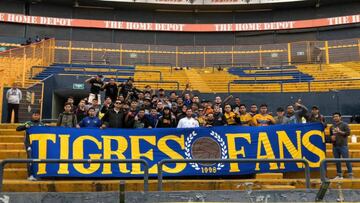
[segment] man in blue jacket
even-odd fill
[[[86,117],[82,120],[80,122],[77,126],[77,128],[100,128],[101,124],[102,124],[100,119],[94,115],[96,115],[96,113],[95,108],[91,107],[88,110],[88,116]]]

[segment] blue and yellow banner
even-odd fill
[[[287,158],[307,159],[311,168],[318,168],[321,160],[325,158],[324,128],[319,122],[309,124],[277,125],[266,127],[253,127],[231,126],[208,128],[180,129],[107,129],[103,130],[97,129],[80,129],[56,127],[31,127],[28,131],[32,149],[32,158],[43,159],[144,159],[150,164],[150,176],[157,176],[157,163],[164,159],[204,159],[208,158],[229,159],[255,158],[260,159]],[[186,176],[213,175],[218,176],[247,174],[269,172],[286,172],[303,170],[303,163],[258,163],[240,164],[236,163],[224,164],[220,163],[214,164],[180,163],[163,166],[164,176]],[[140,177],[143,172],[143,167],[139,163],[129,164],[100,164],[96,163],[82,164],[62,164],[35,164],[32,168],[34,177]]]

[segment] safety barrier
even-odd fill
[[[42,160],[38,159],[6,159],[0,162],[0,192],[2,192],[3,182],[3,177],[4,169],[7,164],[14,163],[25,163],[30,164],[35,163],[39,164],[40,163],[88,163],[138,163],[143,164],[144,168],[144,192],[147,192],[149,187],[148,185],[149,175],[149,167],[148,163],[144,160],[140,159],[124,159],[120,160],[116,159],[105,159],[101,160],[97,159],[91,160],[93,159],[80,159],[76,160],[64,159],[46,159]]]
[[[343,162],[347,163],[360,162],[360,158],[344,158],[338,159],[332,158],[328,158],[323,160],[320,162],[320,171],[321,185],[316,197],[315,201],[322,201],[328,189],[330,184],[330,180],[326,177],[326,173],[327,163],[343,163]]]
[[[220,163],[287,163],[303,163],[305,166],[304,172],[305,170],[306,188],[310,190],[310,168],[308,162],[304,159],[165,159],[159,162],[158,163],[158,191],[162,191],[163,185],[162,187],[163,179],[163,165],[167,163]]]

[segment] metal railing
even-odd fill
[[[79,59],[72,59],[71,62],[71,64],[76,63],[74,64],[79,63],[87,63],[94,64],[94,62],[96,63],[100,63],[96,65],[109,65],[110,63],[109,61],[105,59],[101,60],[95,60]]]
[[[136,86],[136,83],[143,83],[148,84],[146,83],[151,84],[155,83],[162,84],[176,84],[176,90],[179,90],[180,88],[180,83],[177,81],[159,81],[153,80],[155,81],[147,80],[136,80],[134,81]]]
[[[247,83],[237,83],[238,81],[239,80],[235,80],[233,81],[229,81],[228,84],[228,92],[230,95],[231,91],[231,85],[233,84],[245,84],[243,85],[250,84],[278,84],[280,89],[280,92],[284,92],[283,89],[284,84],[289,84],[294,83],[292,84],[297,84],[297,82],[289,82],[276,80],[266,80],[262,81],[264,83],[258,83],[258,81],[254,80],[250,80],[245,82]],[[304,81],[302,83],[299,79],[299,83],[306,84],[307,84],[307,89],[305,90],[304,88],[304,92],[312,92],[312,85],[314,85],[316,83],[320,83],[339,82],[360,81],[360,78],[355,78],[351,79],[343,79],[325,80],[307,81],[308,82]],[[329,91],[337,91],[330,88],[329,87]],[[270,82],[268,83],[266,83],[266,81]]]
[[[320,201],[323,199],[330,184],[330,180],[327,178],[326,173],[327,163],[343,163],[343,162],[347,163],[352,162],[350,163],[356,162],[360,162],[360,158],[343,158],[339,159],[331,158],[325,158],[327,159],[323,159],[320,163],[320,173],[321,185],[319,190],[316,196],[316,200],[314,201]]]
[[[116,73],[116,79],[118,79],[119,75],[119,74],[124,73],[132,73],[130,72],[138,73],[136,72],[145,73],[152,73],[159,74],[159,80],[162,81],[163,79],[162,73],[161,71],[151,70],[136,70],[132,71],[122,70],[117,70]]]
[[[215,69],[220,69],[226,67],[254,67],[249,63],[216,63],[218,64],[213,64],[212,68],[213,74],[215,71]]]
[[[309,163],[304,159],[165,159],[158,162],[158,191],[162,191],[163,185],[162,186],[163,180],[163,165],[167,163],[220,163],[287,163],[285,162],[292,163],[302,163],[305,165],[304,172],[305,172],[306,186],[307,189],[310,189],[310,170]]]
[[[148,184],[149,176],[149,166],[147,162],[145,160],[141,159],[124,159],[120,160],[114,159],[102,159],[104,160],[97,159],[91,160],[93,159],[80,159],[76,160],[66,159],[46,159],[42,160],[38,159],[6,159],[0,162],[0,192],[2,192],[3,184],[3,179],[4,169],[7,164],[14,163],[24,163],[29,164],[38,163],[36,164],[43,163],[95,163],[138,163],[143,164],[144,168],[144,192],[147,192],[149,188],[149,182]]]
[[[170,70],[172,73],[173,69],[173,65],[170,63],[164,63],[158,62],[160,63],[153,62],[147,63],[149,62],[138,62],[134,64],[135,68],[137,66],[163,66],[170,67]]]

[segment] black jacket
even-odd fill
[[[105,114],[102,119],[103,124],[104,124],[109,128],[123,128],[124,126],[124,115],[123,111],[120,110],[118,113],[113,109],[112,109],[105,113]]]
[[[160,117],[159,120],[157,127],[160,128],[176,128],[176,126],[177,126],[175,117],[171,115],[164,115]]]

